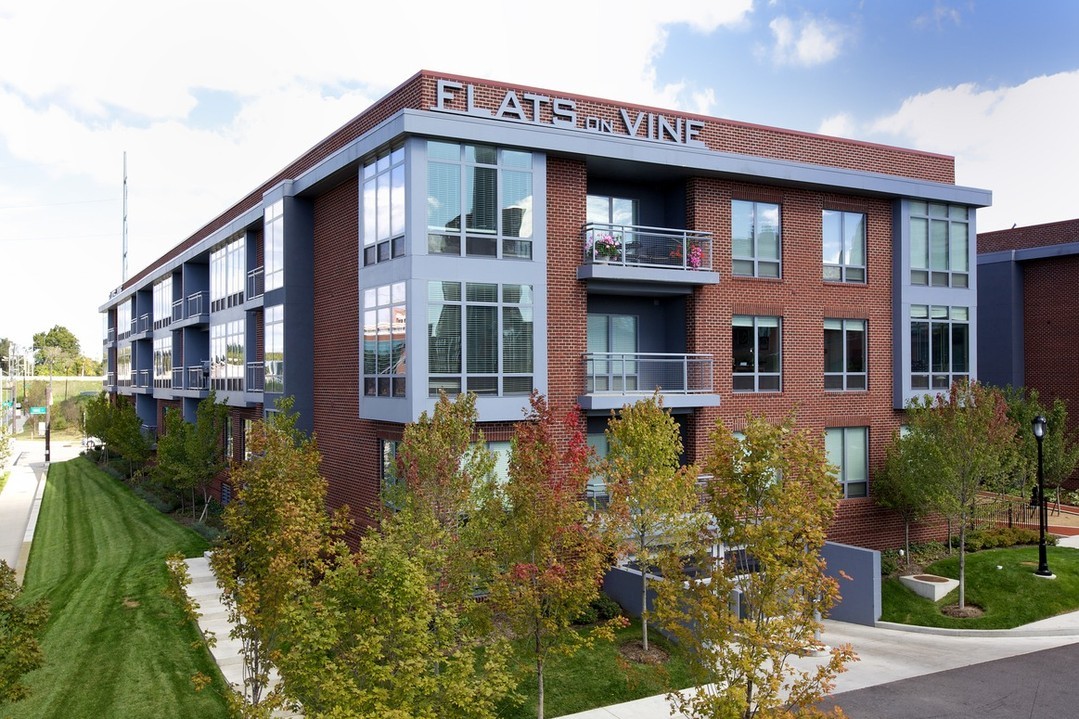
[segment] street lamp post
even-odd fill
[[[1047,507],[1045,499],[1044,482],[1043,442],[1047,429],[1047,422],[1045,416],[1039,415],[1032,419],[1032,430],[1037,442],[1038,454],[1037,478],[1038,482],[1037,491],[1037,502],[1039,514],[1039,565],[1034,575],[1050,578],[1054,577],[1048,566],[1046,538],[1047,524]]]

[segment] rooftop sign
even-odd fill
[[[619,135],[637,139],[664,142],[704,148],[706,146],[699,136],[705,125],[704,121],[618,107],[616,120],[581,113],[574,99],[558,98],[527,91],[506,90],[497,106],[493,102],[478,104],[475,85],[437,78],[435,104],[430,110],[464,114],[530,124],[548,124],[555,127],[611,135]],[[549,110],[549,120],[544,115],[544,109]]]

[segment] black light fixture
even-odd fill
[[[1038,452],[1037,483],[1036,494],[1039,516],[1039,565],[1034,575],[1050,578],[1054,577],[1048,566],[1046,538],[1047,524],[1047,508],[1045,500],[1044,483],[1043,442],[1047,429],[1047,421],[1043,415],[1038,415],[1032,419],[1032,431],[1037,442]]]

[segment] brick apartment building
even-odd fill
[[[604,452],[603,430],[611,411],[659,389],[682,429],[687,462],[701,458],[718,418],[736,430],[750,411],[777,420],[795,412],[799,425],[818,432],[839,472],[845,493],[831,538],[875,548],[899,544],[902,524],[872,503],[872,479],[909,398],[972,374],[976,363],[975,213],[992,200],[989,191],[956,186],[952,157],[425,71],[417,74],[118,288],[104,305],[109,392],[130,396],[147,427],[160,426],[164,407],[178,407],[189,420],[211,388],[231,407],[230,454],[242,460],[244,426],[291,395],[302,427],[317,434],[332,505],[348,504],[361,524],[374,504],[404,425],[432,407],[438,392],[476,392],[484,437],[502,454],[534,387],[560,411],[580,405],[593,447]],[[601,499],[604,484],[597,478],[588,493]]]
[[[987,351],[979,355],[978,372],[983,381],[997,385],[1025,386],[1036,389],[1044,402],[1060,398],[1067,403],[1073,432],[1079,427],[1079,295],[1066,291],[1067,287],[1079,288],[1079,219],[1063,221],[978,234],[979,314],[978,332]]]

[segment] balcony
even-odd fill
[[[249,308],[261,306],[264,292],[265,278],[265,274],[264,267],[259,267],[247,272],[246,294],[244,300],[244,305]]]
[[[251,392],[263,392],[264,388],[265,367],[263,362],[248,362],[246,365],[246,391]]]
[[[712,239],[710,233],[677,229],[595,223],[588,223],[582,227],[582,264],[578,269],[578,279],[612,286],[608,290],[623,286],[623,291],[637,292],[644,291],[650,286],[653,293],[688,293],[695,286],[719,283],[719,273],[712,271]]]
[[[107,372],[103,381],[103,387],[106,391],[113,390],[116,386],[116,372]]]
[[[147,391],[153,386],[150,370],[138,370],[133,373],[133,385],[136,390]]]
[[[183,367],[173,367],[171,370],[171,388],[178,390],[184,389],[184,378],[185,372]]]
[[[200,391],[208,389],[207,384],[208,370],[201,365],[190,366],[186,368],[187,381],[186,384],[186,389]]]
[[[663,399],[664,406],[670,408],[692,408],[718,406],[721,399],[714,392],[713,378],[714,356],[705,354],[633,353],[598,352],[583,354],[585,377],[585,393],[578,401],[583,410],[605,410],[616,409],[651,395],[658,389]]]
[[[184,307],[185,303],[183,298],[176,300],[172,303],[171,314],[171,322],[175,323],[181,321],[185,318],[184,313]]]
[[[114,327],[109,327],[106,331],[105,335],[103,339],[103,344],[107,346],[112,345],[116,342],[116,331]]]
[[[173,303],[172,310],[172,319],[173,329],[202,324],[208,324],[210,304],[208,298],[208,293],[203,291],[190,294],[186,299],[180,299]]]

